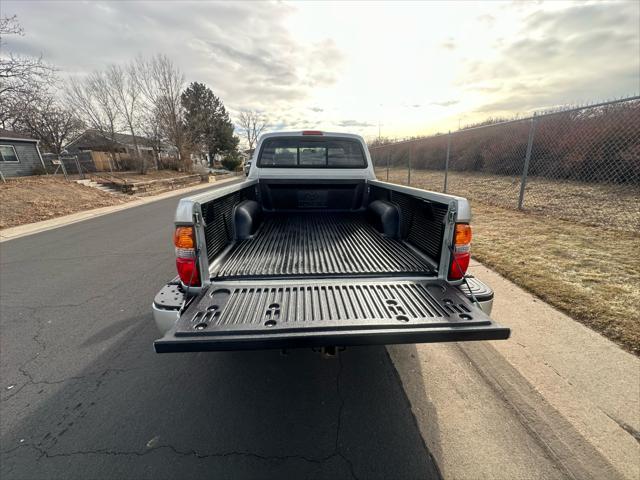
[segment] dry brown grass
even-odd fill
[[[558,181],[535,177],[528,178],[524,204],[525,211],[584,224],[624,230],[640,230],[640,189],[631,185],[611,185]],[[448,193],[458,195],[487,204],[516,209],[520,190],[520,178],[467,172],[450,172],[448,180]],[[413,170],[411,176],[411,186],[442,192],[445,172],[428,170]],[[407,184],[407,169],[391,169],[389,173],[389,181],[396,183]],[[380,179],[386,179],[386,170],[378,169],[377,174]]]
[[[539,297],[636,354],[640,354],[640,262],[637,257],[640,250],[640,233],[606,230],[561,220],[550,222],[547,218],[484,204],[473,202],[474,228],[473,254],[475,258]]]
[[[472,204],[474,233],[473,254],[475,258],[579,321],[609,338],[635,354],[640,354],[640,259],[640,233],[637,227],[640,217],[638,198],[627,191],[620,196],[615,187],[568,184],[546,181],[545,188],[546,203],[536,204],[527,196],[528,210],[522,211],[489,204],[508,201],[507,206],[515,203],[519,185],[509,185],[508,179],[496,176],[456,175],[451,192],[470,198]],[[421,171],[412,173],[412,186],[441,191],[442,173]],[[406,170],[391,170],[390,181],[406,184]],[[557,218],[566,202],[571,207],[563,215],[569,220]],[[378,178],[385,179],[386,172],[380,170]]]
[[[0,183],[0,229],[31,223],[90,209],[124,203],[135,198],[123,195],[114,195],[103,192],[95,188],[84,186],[60,177],[46,176],[36,176],[7,179],[7,183]]]

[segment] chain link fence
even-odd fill
[[[79,179],[83,179],[87,173],[94,173],[98,171],[90,152],[80,152],[76,154],[57,155],[53,154],[43,154],[42,156],[47,172],[56,174],[73,175],[78,175]]]
[[[477,202],[538,213],[575,222],[611,228],[640,230],[640,96],[572,109],[541,114],[528,118],[474,127],[446,134],[372,147],[370,151],[379,178],[416,187],[463,196]]]

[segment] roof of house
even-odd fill
[[[133,135],[120,133],[115,133],[114,136],[115,140],[119,143],[127,145],[134,145],[134,138],[138,141],[137,142],[143,145],[152,143],[152,141],[146,137],[136,136],[135,137]]]
[[[79,142],[82,146],[107,146],[113,143],[109,137],[98,130],[92,129],[88,129],[65,146],[68,147]],[[149,146],[153,143],[150,139],[143,137],[120,133],[115,133],[114,136],[115,143],[126,146],[134,146],[134,137],[137,141],[139,146]]]
[[[19,133],[3,129],[0,129],[0,140],[13,140],[29,142],[37,143],[39,141],[36,139],[34,139],[26,135]]]

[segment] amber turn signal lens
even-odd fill
[[[463,245],[467,245],[471,243],[472,237],[472,233],[470,225],[466,224],[456,224],[455,229],[454,245],[458,246]]]
[[[193,227],[177,227],[174,233],[174,243],[175,247],[183,249],[193,249],[195,245]]]

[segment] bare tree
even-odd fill
[[[257,141],[260,135],[268,125],[268,121],[261,113],[254,111],[241,111],[238,118],[238,123],[243,135],[247,142],[250,151],[253,151],[257,143]]]
[[[116,135],[122,123],[122,116],[115,101],[105,74],[101,72],[95,72],[82,79],[70,78],[66,91],[67,100],[69,104],[86,124],[95,130],[109,141],[110,154],[114,164],[118,164],[114,150],[116,142]]]
[[[164,139],[165,139],[160,116],[154,106],[150,106],[149,108],[144,108],[140,121],[140,129],[144,137],[149,141],[154,153],[156,168],[165,168],[165,165],[161,165],[160,158],[160,152],[162,151],[165,144]]]
[[[20,122],[21,130],[26,130],[35,138],[39,138],[45,150],[56,154],[60,154],[64,145],[81,132],[84,127],[83,122],[78,119],[72,110],[62,105],[55,96],[51,95],[42,102],[33,105],[23,116]]]
[[[8,34],[19,35],[21,36],[24,35],[24,30],[18,21],[17,16],[18,15],[14,15],[10,17],[0,17],[0,37]]]
[[[107,90],[115,107],[121,116],[132,137],[135,151],[135,157],[140,169],[140,173],[145,174],[147,167],[144,157],[140,153],[136,131],[142,115],[142,109],[141,105],[142,97],[141,86],[138,80],[134,63],[123,68],[117,65],[113,65],[109,66],[105,74],[105,79],[107,83]]]
[[[13,16],[0,18],[0,125],[4,128],[13,127],[34,102],[40,101],[55,80],[55,69],[43,61],[41,57],[33,57],[18,55],[7,51],[5,39],[9,35],[23,36],[24,32],[18,21],[17,16]]]
[[[145,173],[147,168],[146,161],[140,151],[140,138],[136,133],[143,131],[155,140],[154,150],[158,153],[163,137],[175,146],[180,154],[185,154],[187,145],[187,136],[184,130],[183,115],[180,97],[184,83],[184,76],[168,57],[160,55],[147,59],[139,57],[127,66],[111,65],[104,71],[94,72],[83,79],[71,78],[67,87],[67,98],[69,103],[87,124],[111,141],[113,147],[116,143],[116,133],[124,129],[131,134],[137,163],[141,173]],[[188,167],[189,155],[185,155],[184,162]],[[112,160],[117,161],[112,151]]]
[[[170,144],[175,146],[182,162],[186,169],[190,169],[190,160],[188,138],[184,126],[183,108],[181,102],[181,94],[185,84],[185,77],[179,68],[165,55],[159,54],[149,59],[137,57],[135,66],[137,78],[146,103],[147,115],[152,115],[160,121],[164,135]]]

